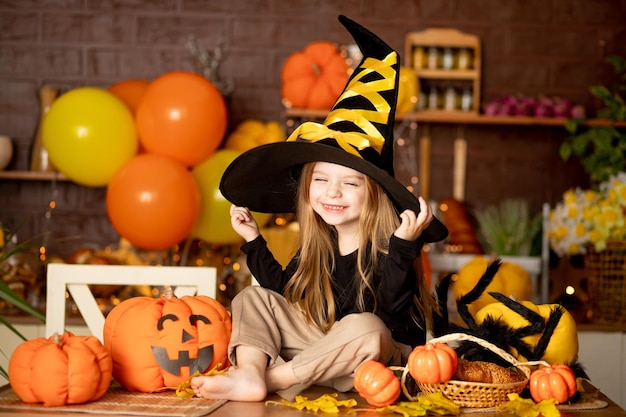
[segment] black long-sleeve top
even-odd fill
[[[375,311],[372,293],[366,292],[364,296],[365,311],[374,312],[383,320],[391,331],[395,341],[414,346],[425,343],[425,331],[414,322],[410,313],[414,307],[413,298],[417,288],[417,276],[412,262],[419,256],[422,246],[420,242],[411,242],[392,236],[388,255],[382,259],[379,273],[374,274],[372,285],[376,293],[378,303]],[[264,238],[260,236],[254,240],[243,245],[241,249],[247,256],[247,264],[252,274],[262,287],[270,289],[283,295],[285,286],[296,270],[296,258],[293,258],[283,271],[282,266],[271,253]],[[357,305],[357,289],[356,270],[357,251],[344,256],[336,255],[336,267],[333,273],[333,289],[337,321],[348,314],[361,312]]]

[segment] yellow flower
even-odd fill
[[[568,205],[576,202],[576,198],[575,191],[574,189],[568,189],[563,195],[563,200],[566,205]]]
[[[584,190],[580,188],[567,189],[563,194],[563,200],[551,209],[547,233],[551,248],[560,256],[567,256],[586,253],[588,246],[593,245],[596,251],[604,250],[607,239],[626,238],[626,222],[625,218],[626,206],[626,172],[621,172],[599,185],[598,190]]]
[[[554,234],[557,240],[560,240],[567,236],[569,232],[569,229],[565,226],[559,226],[556,230]]]
[[[615,185],[615,191],[617,198],[618,203],[623,206],[626,206],[626,183],[619,183]]]
[[[587,232],[585,225],[581,223],[579,223],[575,225],[575,236],[579,237],[583,237]]]
[[[584,194],[584,198],[587,203],[591,203],[598,197],[598,193],[592,190],[586,190]]]

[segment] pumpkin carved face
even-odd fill
[[[136,297],[123,301],[110,312],[105,321],[104,336],[104,346],[110,352],[113,359],[113,375],[123,386],[132,391],[149,392],[167,387],[174,388],[196,372],[204,372],[220,364],[227,367],[227,349],[231,333],[231,319],[225,308],[218,301],[206,296],[185,296],[180,299],[172,295],[170,299],[165,295],[158,299],[146,297]]]

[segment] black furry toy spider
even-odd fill
[[[480,324],[469,311],[468,305],[477,300],[484,292],[494,278],[502,263],[501,259],[497,258],[489,264],[473,289],[456,300],[456,306],[459,317],[467,327],[449,321],[449,314],[447,308],[447,298],[448,290],[452,280],[452,274],[444,277],[437,288],[436,293],[440,312],[433,315],[433,336],[438,337],[451,333],[462,333],[469,334],[487,341],[518,357],[523,357],[528,361],[537,361],[542,359],[566,310],[561,305],[554,305],[550,307],[549,315],[545,317],[522,304],[502,294],[493,292],[488,293],[499,302],[526,320],[529,324],[519,327],[514,327],[502,319],[487,315]],[[498,355],[471,341],[463,341],[456,348],[458,355],[468,360],[493,362],[505,367],[510,365]],[[568,364],[577,376],[588,379],[583,367],[574,360]],[[528,336],[538,336],[536,343],[531,344],[524,340],[528,340]]]

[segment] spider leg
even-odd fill
[[[469,328],[473,330],[477,328],[478,326],[468,308],[468,305],[477,300],[484,292],[488,286],[493,280],[501,265],[501,258],[496,258],[493,262],[489,263],[485,271],[472,290],[471,290],[457,299],[456,303],[457,307],[457,311],[462,320],[467,324]]]
[[[543,357],[553,334],[560,321],[562,316],[564,313],[564,308],[561,306],[555,306],[552,310],[546,322],[545,330],[538,341],[533,351],[533,357],[529,360],[538,360]]]
[[[440,282],[435,291],[436,300],[438,309],[433,312],[433,333],[435,337],[448,333],[450,329],[448,309],[447,310],[448,290],[451,282],[452,274],[448,274],[440,280]]]
[[[490,292],[490,295],[510,309],[526,319],[530,324],[527,326],[517,329],[517,333],[519,337],[524,337],[544,332],[544,328],[546,327],[546,322],[543,316],[520,303],[500,293]]]

